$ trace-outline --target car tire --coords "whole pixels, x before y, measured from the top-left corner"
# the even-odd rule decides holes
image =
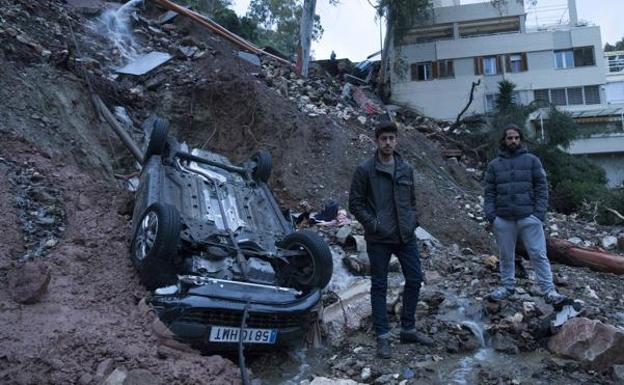
[[[314,232],[309,230],[301,230],[288,235],[281,241],[281,248],[288,250],[302,250],[306,251],[305,256],[300,256],[288,257],[288,263],[283,263],[278,270],[278,279],[282,285],[295,288],[306,292],[316,288],[323,289],[329,282],[333,272],[333,261],[331,252],[327,244],[324,239]]]
[[[264,150],[260,150],[253,155],[251,159],[255,164],[252,175],[255,180],[260,182],[267,183],[271,175],[272,169],[272,159],[271,155],[268,151]]]
[[[164,154],[166,147],[168,136],[168,129],[169,125],[167,120],[159,118],[156,118],[154,121],[147,148],[144,157],[145,163],[152,155],[160,155]]]
[[[154,203],[145,210],[136,228],[131,247],[131,259],[138,271],[142,283],[148,290],[152,290],[175,283],[177,279],[176,270],[174,262],[180,237],[180,217],[177,209],[173,205]]]

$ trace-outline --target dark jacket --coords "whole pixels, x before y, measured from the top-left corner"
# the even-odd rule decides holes
[[[548,198],[548,190],[545,172],[539,159],[534,155],[527,152],[526,148],[522,147],[512,153],[505,150],[500,150],[497,158],[490,162],[487,169],[485,179],[485,193],[484,206],[486,217],[491,223],[497,216],[505,219],[516,220],[527,217],[532,214],[543,222],[545,218]]]
[[[377,155],[361,163],[355,171],[351,186],[349,200],[349,210],[364,227],[365,231],[365,236],[368,241],[390,243],[408,242],[414,239],[414,231],[418,225],[416,209],[416,202],[413,171],[412,167],[403,161],[399,154],[395,153],[395,171],[394,176],[379,169]]]

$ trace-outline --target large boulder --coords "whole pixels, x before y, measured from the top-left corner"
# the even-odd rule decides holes
[[[585,367],[596,370],[603,371],[616,364],[624,364],[624,331],[596,320],[592,320],[585,318],[574,318],[565,323],[560,332],[551,338],[548,344],[548,348],[554,353],[562,356],[571,358],[581,362]]]

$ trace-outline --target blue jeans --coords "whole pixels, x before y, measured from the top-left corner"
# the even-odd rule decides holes
[[[392,244],[373,242],[367,242],[367,248],[371,269],[371,298],[373,325],[376,335],[385,335],[390,331],[387,313],[387,287],[389,262],[392,254],[396,255],[400,263],[405,279],[405,284],[403,294],[403,303],[400,321],[402,329],[413,329],[415,325],[415,313],[423,278],[421,268],[420,257],[417,243],[415,239],[407,243]]]
[[[493,224],[493,228],[500,254],[500,268],[501,282],[503,286],[509,289],[513,289],[516,283],[515,276],[515,255],[516,241],[519,235],[526,249],[537,277],[538,283],[541,289],[545,294],[554,289],[553,280],[549,261],[547,257],[544,231],[542,223],[536,216],[531,215],[527,217],[517,220],[508,220],[497,216]]]

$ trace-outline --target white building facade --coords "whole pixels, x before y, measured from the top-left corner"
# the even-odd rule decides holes
[[[540,98],[566,105],[594,105],[604,103],[605,97],[602,87],[606,82],[605,69],[599,26],[577,26],[575,12],[572,7],[570,13],[571,23],[544,30],[526,30],[526,16],[523,1],[511,0],[499,7],[493,6],[491,2],[433,7],[428,18],[403,33],[402,44],[390,46],[392,100],[436,119],[454,120],[468,102],[472,82],[481,81],[475,90],[474,99],[467,113],[483,113],[493,109],[499,81],[507,80],[516,84],[518,102],[527,103]],[[452,0],[438,0],[433,5],[458,4]]]

